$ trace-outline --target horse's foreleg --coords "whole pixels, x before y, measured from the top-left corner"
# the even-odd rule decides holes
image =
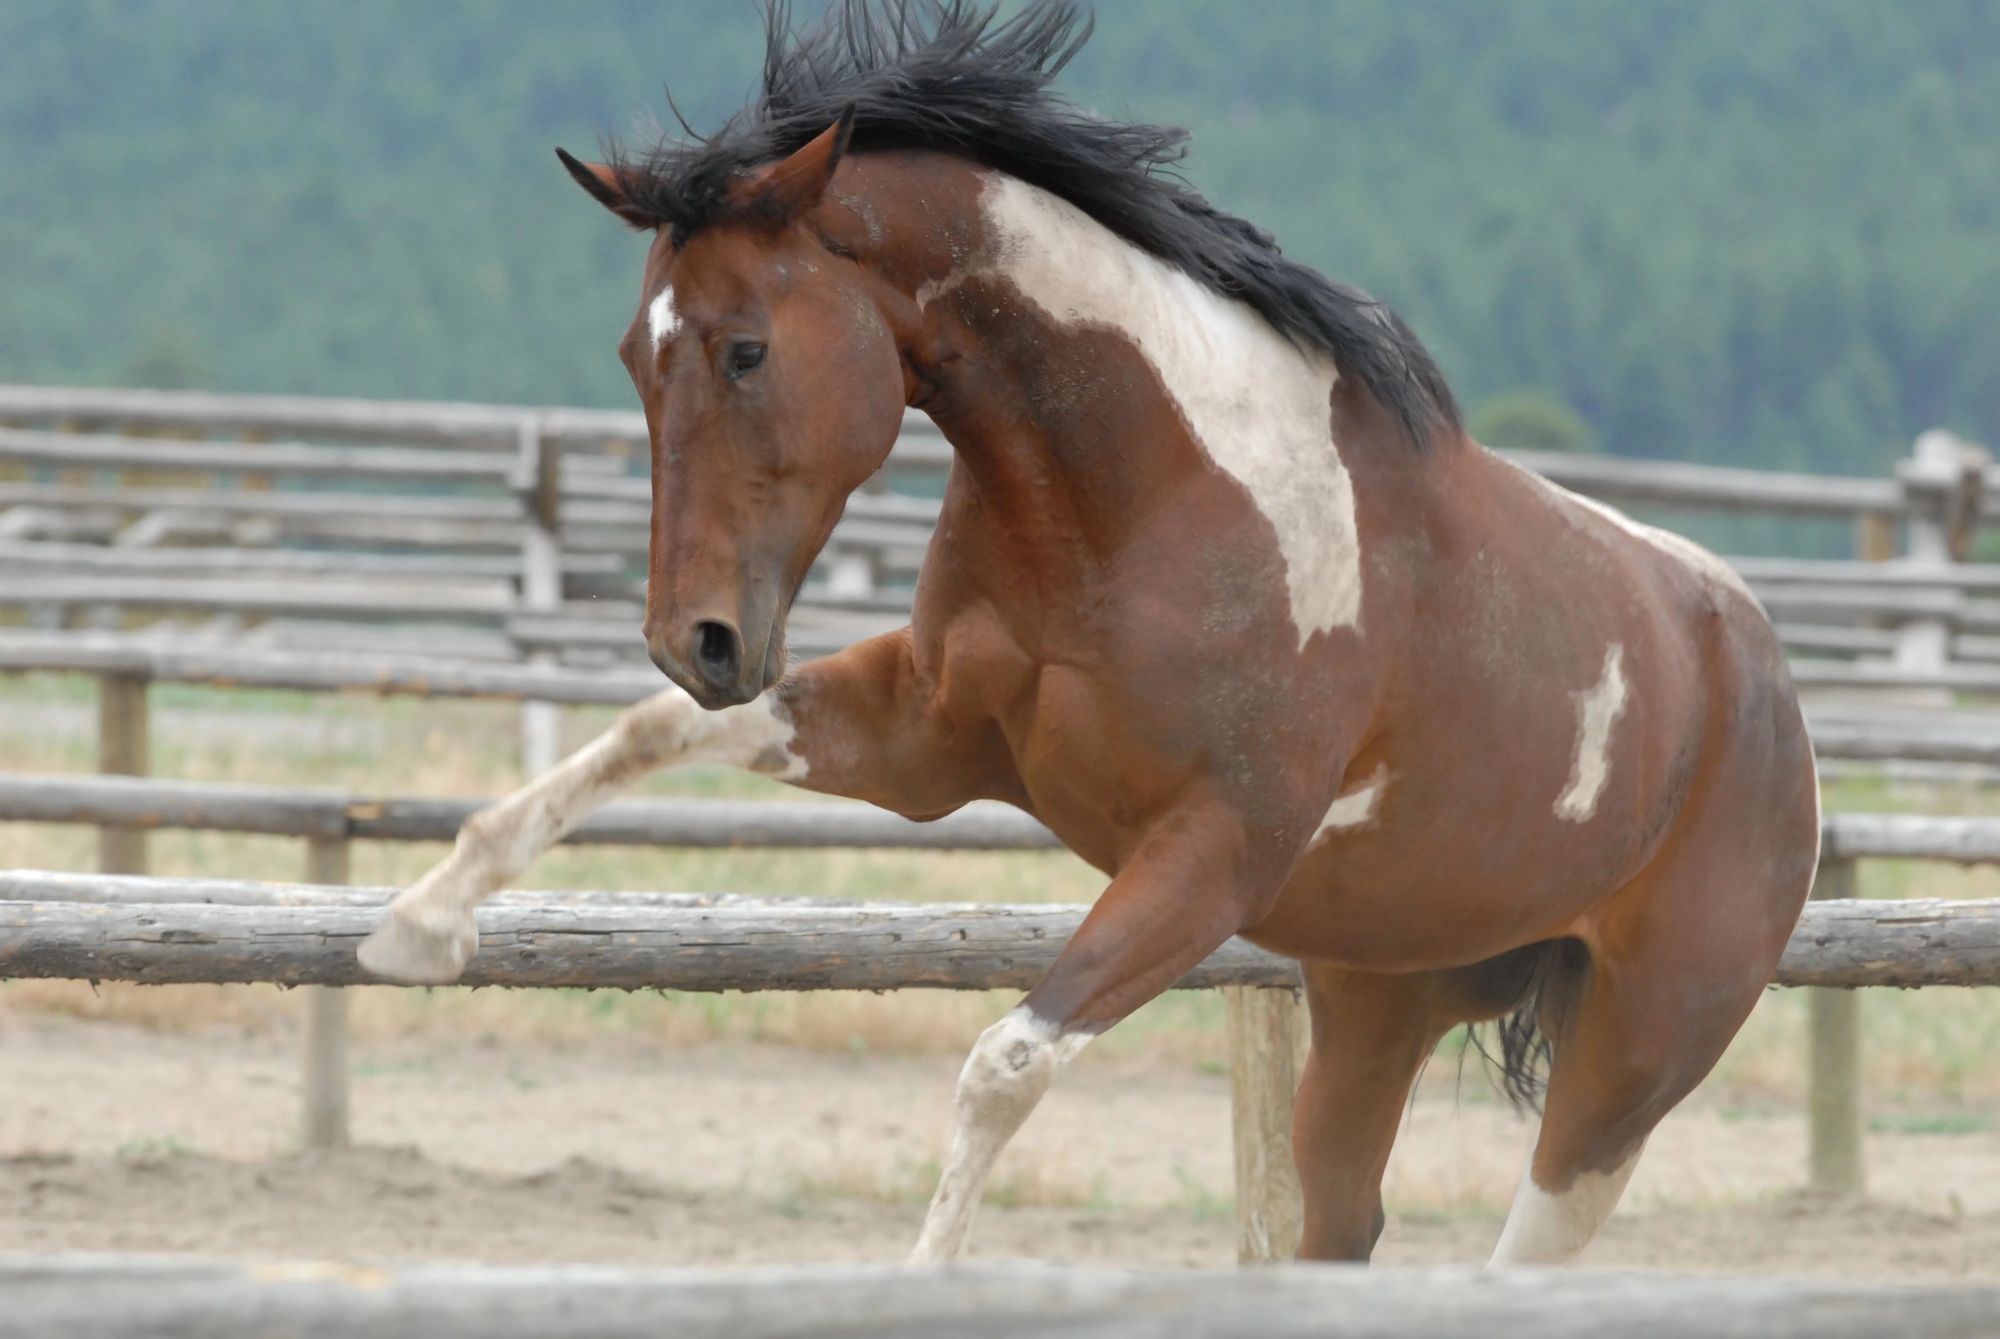
[[[944,1263],[963,1248],[985,1184],[1001,1151],[1049,1088],[1057,1069],[1093,1038],[1171,986],[1248,922],[1260,883],[1245,873],[1243,833],[1228,817],[1207,812],[1164,823],[1111,882],[1041,983],[1011,1012],[978,1038],[961,1072],[955,1096],[953,1142],[910,1263]]]
[[[517,876],[581,820],[645,774],[666,766],[707,763],[741,767],[805,786],[941,812],[964,802],[952,761],[940,748],[927,747],[926,698],[911,689],[907,634],[895,633],[859,644],[839,655],[812,663],[772,692],[741,706],[706,713],[678,688],[670,688],[629,708],[608,731],[552,769],[467,820],[450,855],[394,900],[384,924],[363,942],[358,955],[367,970],[389,979],[428,983],[455,980],[478,946],[473,907]],[[924,788],[919,797],[902,794],[912,785]]]

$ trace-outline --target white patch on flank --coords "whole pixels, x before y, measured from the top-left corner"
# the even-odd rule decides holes
[[[672,287],[668,285],[662,289],[649,305],[647,311],[648,327],[654,351],[658,352],[680,327],[680,319],[674,307]]]
[[[917,296],[920,304],[972,276],[999,275],[1060,323],[1110,328],[1126,336],[1152,366],[1211,461],[1242,485],[1275,531],[1300,648],[1316,633],[1359,625],[1362,612],[1362,568],[1352,482],[1331,435],[1331,393],[1338,375],[1330,356],[1296,347],[1247,305],[1218,295],[1178,269],[1122,240],[1066,201],[1004,174],[989,173],[980,202],[994,241],[994,254],[942,282],[927,283]]]
[[[1609,775],[1609,751],[1612,728],[1623,713],[1627,697],[1627,683],[1622,670],[1622,644],[1613,644],[1607,648],[1601,678],[1592,688],[1571,694],[1576,700],[1579,720],[1575,757],[1567,786],[1555,801],[1553,811],[1558,818],[1581,823],[1592,817]]]
[[[1504,1227],[1488,1267],[1564,1264],[1575,1258],[1594,1237],[1615,1208],[1643,1150],[1643,1144],[1611,1172],[1584,1172],[1565,1191],[1552,1194],[1536,1185],[1530,1172],[1524,1173]]]
[[[1373,821],[1378,811],[1388,778],[1387,764],[1380,764],[1365,782],[1340,794],[1330,805],[1312,837],[1315,841],[1329,832],[1348,830],[1361,827]]]
[[[1069,1061],[1092,1039],[1092,1033],[1064,1033],[1057,1022],[1038,1016],[1023,1005],[1017,1007],[982,1034],[972,1049],[959,1078],[955,1098],[955,1133],[950,1151],[910,1263],[939,1265],[955,1258],[962,1249],[984,1188],[999,1154],[1050,1086],[1056,1070]]]

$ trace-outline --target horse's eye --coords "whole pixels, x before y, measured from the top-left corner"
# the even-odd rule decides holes
[[[763,363],[767,349],[766,344],[755,342],[738,342],[731,346],[726,356],[726,372],[730,379],[734,380],[754,370]]]

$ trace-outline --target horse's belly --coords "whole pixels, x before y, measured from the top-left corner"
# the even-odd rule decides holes
[[[1285,955],[1378,971],[1424,970],[1469,964],[1548,935],[1612,891],[1629,871],[1607,857],[1600,844],[1526,820],[1510,831],[1461,830],[1446,821],[1426,834],[1390,832],[1309,851],[1269,914],[1245,936]]]

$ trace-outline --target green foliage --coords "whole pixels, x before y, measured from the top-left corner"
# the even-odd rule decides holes
[[[1102,114],[1173,121],[1197,132],[1188,175],[1220,202],[1275,232],[1296,255],[1391,299],[1434,348],[1468,405],[1529,385],[1570,404],[1607,451],[1876,473],[1926,426],[2000,438],[2000,81],[1988,76],[2000,12],[1989,0],[1606,3],[1602,0],[1098,0],[1098,36],[1061,85]],[[631,311],[643,240],[619,229],[571,187],[549,153],[660,114],[663,82],[699,125],[738,108],[755,77],[760,39],[755,7],[735,0],[364,0],[326,6],[197,4],[186,0],[16,0],[0,9],[0,155],[8,188],[0,222],[8,289],[0,307],[0,379],[55,382],[159,375],[159,333],[193,354],[165,371],[231,389],[625,405],[631,395],[610,349]]]
[[[1469,415],[1467,426],[1472,437],[1489,447],[1516,450],[1578,452],[1592,449],[1590,427],[1567,405],[1545,391],[1523,389],[1500,394],[1483,402]]]
[[[115,378],[124,385],[162,389],[191,389],[204,387],[210,378],[206,361],[193,337],[184,330],[158,330],[138,351],[136,355]]]

